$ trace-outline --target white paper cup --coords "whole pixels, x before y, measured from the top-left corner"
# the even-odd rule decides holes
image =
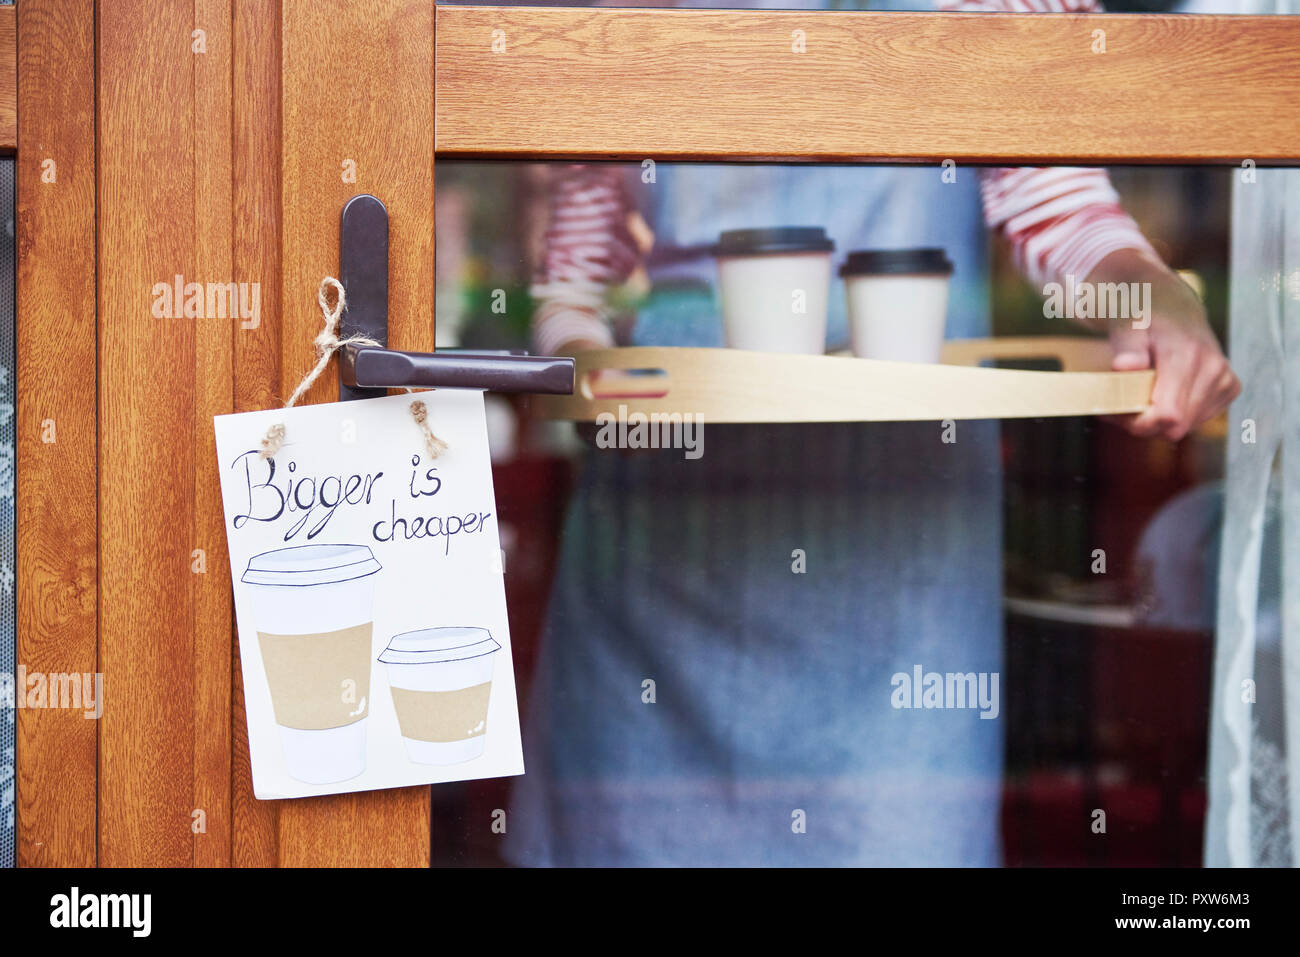
[[[855,355],[865,358],[907,362],[936,363],[940,360],[946,322],[949,282],[953,267],[941,248],[852,251],[839,271],[845,284],[852,348]]]
[[[251,594],[260,649],[289,776],[307,783],[335,783],[356,777],[365,770],[365,733],[370,699],[373,576],[381,567],[365,545],[306,545],[270,551],[253,557],[241,579]]]
[[[486,629],[474,627],[437,627],[395,635],[377,660],[386,664],[390,688],[406,751],[411,762],[435,765],[457,764],[479,757],[485,749],[488,711],[495,654],[501,647]]]
[[[819,227],[776,227],[723,232],[715,249],[717,262],[725,341],[730,348],[769,352],[823,354],[825,350],[828,301],[833,243]]]

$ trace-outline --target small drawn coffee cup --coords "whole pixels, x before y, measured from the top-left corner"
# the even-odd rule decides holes
[[[333,783],[354,778],[365,770],[365,747],[371,672],[373,576],[381,567],[367,545],[308,545],[280,549],[253,556],[241,579],[251,594],[261,655],[289,776],[307,783]]]
[[[760,229],[744,229],[723,232],[715,248],[725,340],[728,347],[747,350],[788,353],[824,354],[833,242],[821,227],[778,227]]]
[[[485,750],[489,699],[496,652],[502,648],[484,627],[438,627],[395,635],[377,660],[386,665],[394,705],[407,754],[411,762],[434,765],[458,764],[479,757]]]
[[[855,355],[863,358],[934,364],[939,361],[944,337],[950,277],[954,266],[941,248],[882,249],[851,251],[839,272],[845,283],[852,349]]]

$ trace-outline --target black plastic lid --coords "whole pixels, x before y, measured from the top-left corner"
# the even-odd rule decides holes
[[[787,227],[730,230],[722,232],[715,250],[715,256],[738,256],[768,254],[814,252],[828,252],[834,250],[834,244],[822,227]]]
[[[952,262],[947,258],[944,248],[921,248],[877,250],[859,250],[850,252],[839,272],[842,277],[868,275],[951,275],[954,268]]]

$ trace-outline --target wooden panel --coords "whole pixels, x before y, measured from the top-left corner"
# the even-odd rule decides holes
[[[194,453],[193,547],[202,551],[203,572],[195,574],[192,560],[194,659],[194,808],[204,811],[203,831],[193,834],[193,864],[206,867],[229,865],[231,858],[231,731],[233,622],[229,563],[226,549],[213,416],[233,412],[232,342],[247,321],[235,310],[237,318],[206,317],[195,326],[193,449]],[[197,282],[226,282],[232,279],[232,112],[231,0],[194,0],[193,28],[202,34],[190,44],[194,89],[194,166],[193,221]],[[194,52],[194,44],[201,41],[203,53]]]
[[[17,16],[15,6],[0,7],[0,152],[11,152],[16,148],[18,135],[17,118]],[[75,15],[75,9],[67,15]]]
[[[258,326],[236,331],[234,349],[235,411],[248,411],[276,406],[280,395],[280,65],[280,0],[241,0],[234,8],[233,39],[233,160],[235,225],[232,238],[236,281],[259,283],[261,314]],[[279,803],[257,800],[253,794],[238,642],[234,642],[231,745],[232,863],[236,866],[274,866],[277,859]]]
[[[433,349],[433,4],[425,0],[371,0],[365,3],[338,2],[282,5],[282,37],[282,391],[291,390],[314,361],[312,341],[322,326],[315,294],[322,275],[337,274],[339,215],[345,200],[358,193],[372,192],[386,204],[390,215],[389,340],[397,349]],[[427,787],[284,801],[279,810],[279,863],[284,866],[363,865],[429,866],[429,792]],[[325,375],[308,393],[308,401],[337,401],[337,376]],[[355,168],[355,182],[344,181],[347,168]]]
[[[97,521],[97,455],[95,253],[94,13],[92,0],[23,0],[18,20],[22,106],[17,173],[17,497],[17,661],[31,671],[45,673],[96,673]],[[84,867],[96,864],[96,769],[98,724],[77,710],[21,710],[17,712],[18,864]]]
[[[195,721],[221,721],[221,716],[195,715],[196,587],[190,564],[196,526],[196,442],[193,432],[202,404],[196,393],[196,329],[206,319],[154,318],[152,287],[179,275],[197,282],[195,233],[196,187],[192,0],[115,0],[98,7],[98,233],[100,452],[100,663],[105,675],[107,704],[100,728],[99,837],[100,865],[181,866],[192,863],[191,813],[195,806]]]
[[[1295,119],[1295,91],[1300,85],[1300,17],[1113,15],[1084,16],[506,8],[438,7],[437,148],[439,154],[624,159],[683,158],[1060,162],[1265,162],[1300,159],[1300,126]],[[1096,30],[1104,30],[1106,53],[1092,53]],[[806,52],[794,53],[795,31],[803,31]]]

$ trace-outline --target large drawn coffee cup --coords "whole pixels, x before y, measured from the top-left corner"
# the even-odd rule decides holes
[[[241,579],[251,592],[259,645],[289,776],[307,783],[333,783],[354,778],[365,770],[366,720],[369,713],[374,575],[381,567],[366,545],[305,545],[275,550],[252,557]]]
[[[393,637],[378,659],[386,665],[394,706],[408,757],[415,763],[439,765],[457,764],[479,757],[485,748],[489,699],[496,652],[501,648],[486,629],[474,627],[442,627],[409,632]]]

